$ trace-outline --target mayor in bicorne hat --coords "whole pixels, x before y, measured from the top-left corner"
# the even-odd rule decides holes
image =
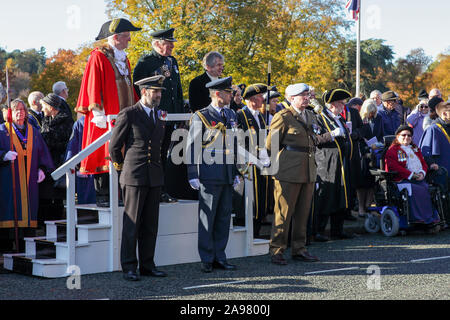
[[[129,21],[127,19],[119,18],[120,19],[115,19],[105,22],[102,26],[98,36],[96,38],[97,41],[107,38],[115,34],[118,34],[124,32],[141,31],[139,30],[143,29],[135,26]]]

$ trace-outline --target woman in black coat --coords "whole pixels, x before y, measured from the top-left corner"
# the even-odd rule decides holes
[[[41,100],[43,108],[44,116],[41,128],[41,133],[48,148],[56,169],[63,164],[66,148],[72,132],[73,121],[70,115],[65,112],[61,111],[61,100],[56,94],[49,94]],[[65,189],[57,188],[54,187],[55,181],[49,175],[40,186],[39,194],[40,198],[39,219],[41,223],[46,220],[54,220],[62,219],[64,210],[63,204],[66,194]]]

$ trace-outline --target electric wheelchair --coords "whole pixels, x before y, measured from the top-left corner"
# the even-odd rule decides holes
[[[375,206],[369,207],[365,222],[365,228],[368,233],[377,233],[381,230],[385,236],[392,237],[398,234],[404,235],[410,231],[424,229],[425,226],[412,223],[410,219],[410,212],[409,197],[407,188],[400,190],[397,184],[393,180],[396,172],[388,172],[384,170],[384,156],[387,150],[396,136],[385,136],[383,140],[384,147],[374,153],[373,158],[373,168],[370,172],[375,178],[376,182],[375,197]],[[426,180],[429,185],[429,190],[434,210],[437,210],[440,220],[439,224],[429,228],[425,228],[426,232],[431,233],[436,233],[441,229],[448,228],[448,223],[450,219],[450,209],[448,187],[437,183],[436,180],[443,181],[448,181],[448,174],[445,168],[441,168],[437,171],[430,170],[427,174]]]

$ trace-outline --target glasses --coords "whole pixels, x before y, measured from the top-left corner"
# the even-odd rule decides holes
[[[419,108],[421,109],[425,109],[430,107],[427,105],[420,105]]]
[[[411,137],[411,135],[409,134],[400,134],[400,136],[405,137]]]

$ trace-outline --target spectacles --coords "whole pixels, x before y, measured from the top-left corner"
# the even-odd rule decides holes
[[[411,137],[411,135],[409,134],[400,134],[400,136],[405,137]]]
[[[427,105],[422,105],[418,107],[421,109],[425,109],[430,107]]]

